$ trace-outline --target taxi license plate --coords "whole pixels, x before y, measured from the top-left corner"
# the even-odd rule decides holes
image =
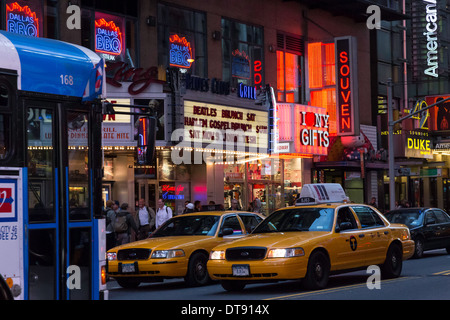
[[[233,276],[239,277],[243,277],[250,276],[249,265],[233,265],[232,268],[232,272]]]
[[[135,272],[135,267],[134,263],[129,263],[131,264],[122,264],[122,273],[131,273]]]

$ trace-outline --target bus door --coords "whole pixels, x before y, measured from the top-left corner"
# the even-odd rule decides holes
[[[92,195],[93,177],[91,166],[91,154],[89,150],[89,112],[75,109],[68,109],[68,104],[25,100],[27,116],[26,122],[27,130],[26,140],[28,152],[27,163],[28,175],[28,214],[25,220],[29,232],[25,244],[28,254],[26,266],[28,285],[28,299],[98,299],[98,264],[99,250],[95,245],[99,236],[99,221],[93,218],[93,199]]]

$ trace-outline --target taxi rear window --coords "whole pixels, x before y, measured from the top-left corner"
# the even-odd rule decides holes
[[[384,223],[377,213],[372,210],[371,208],[363,206],[353,206],[352,208],[356,214],[361,224],[362,229],[363,228],[367,228],[380,226],[384,226]]]
[[[334,209],[330,208],[291,208],[293,209],[280,210],[273,213],[267,218],[260,223],[253,233],[281,232],[298,231],[331,231],[334,215]]]

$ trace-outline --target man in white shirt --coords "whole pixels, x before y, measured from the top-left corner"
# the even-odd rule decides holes
[[[144,199],[140,199],[138,205],[139,205],[137,213],[137,225],[139,232],[138,238],[142,240],[142,239],[146,239],[148,237],[149,233],[153,231],[155,224],[155,214],[154,210],[150,208],[145,205],[145,201]]]
[[[172,217],[172,211],[170,207],[165,206],[163,201],[164,200],[160,199],[158,201],[158,208],[156,214],[156,221],[155,225],[157,229],[158,228],[166,221]]]

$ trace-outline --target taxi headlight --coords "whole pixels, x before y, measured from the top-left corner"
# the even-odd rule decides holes
[[[283,258],[298,257],[306,255],[303,249],[304,248],[288,248],[286,249],[270,249],[268,254],[268,258]]]
[[[225,260],[225,252],[224,250],[220,250],[218,251],[212,251],[210,255],[210,260]]]
[[[151,258],[155,259],[172,258],[184,257],[185,255],[184,251],[180,249],[177,249],[173,250],[157,250],[153,252]]]
[[[107,256],[108,261],[113,261],[117,260],[117,253],[115,252],[109,252],[108,251]]]

